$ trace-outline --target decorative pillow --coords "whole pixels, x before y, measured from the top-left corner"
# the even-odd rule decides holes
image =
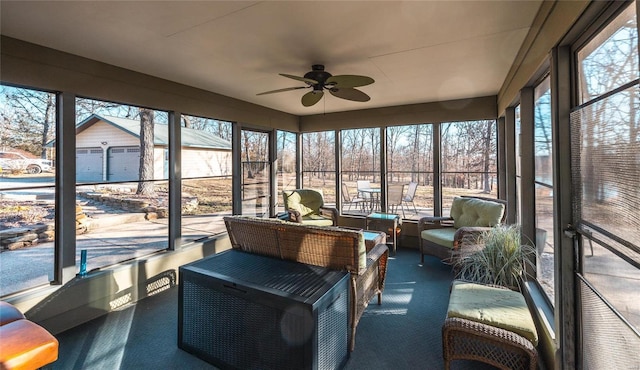
[[[462,213],[462,206],[469,198],[454,197],[451,207],[450,211],[450,215],[455,221],[459,218]]]
[[[471,198],[454,198],[451,210],[451,215],[454,219],[454,227],[456,228],[471,226],[492,227],[500,224],[505,208],[503,204],[486,200]]]

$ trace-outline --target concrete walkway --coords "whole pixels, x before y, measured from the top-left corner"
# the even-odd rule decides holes
[[[82,205],[84,213],[90,218],[91,229],[88,233],[76,235],[76,265],[79,271],[81,249],[87,249],[87,270],[92,270],[143,256],[168,248],[168,219],[145,220],[145,213],[130,213],[120,210],[86,203]],[[0,253],[0,296],[49,283],[53,278],[54,254],[54,242],[47,242],[30,247]],[[226,231],[222,219],[225,214],[183,217],[182,238],[184,244],[212,235]]]

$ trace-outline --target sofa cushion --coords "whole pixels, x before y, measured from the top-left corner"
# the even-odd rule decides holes
[[[454,227],[457,228],[471,226],[492,227],[500,223],[504,213],[504,204],[480,199],[455,197],[453,201],[450,214],[454,221]]]
[[[323,200],[322,193],[315,190],[307,189],[298,189],[293,191],[283,191],[284,204],[286,209],[291,209],[300,212],[302,217],[312,214],[319,214],[319,210],[323,205]]]
[[[456,280],[453,284],[448,307],[447,318],[456,317],[482,323],[507,330],[520,335],[529,340],[536,347],[538,340],[536,328],[525,300],[522,294],[516,291]]]
[[[453,249],[453,245],[454,235],[457,230],[449,226],[448,228],[432,229],[426,229],[421,232],[421,238],[440,245]]]

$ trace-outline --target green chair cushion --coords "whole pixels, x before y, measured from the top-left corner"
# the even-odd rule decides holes
[[[454,235],[457,230],[449,226],[448,228],[432,229],[426,229],[421,232],[421,238],[440,245],[453,249],[453,245]]]
[[[298,189],[291,191],[286,190],[282,192],[283,196],[284,204],[285,209],[292,209],[300,212],[302,217],[312,214],[319,214],[320,207],[324,206],[322,193],[311,189]]]
[[[447,316],[471,320],[507,330],[520,335],[529,340],[535,347],[538,342],[538,334],[526,302],[522,294],[515,291],[467,282],[455,281],[453,285],[450,297]]]
[[[450,214],[454,221],[454,227],[457,228],[470,226],[491,227],[500,224],[502,218],[505,210],[503,204],[480,199],[455,197],[453,201]]]
[[[313,214],[310,214],[303,217],[302,218],[302,224],[306,225],[321,226],[330,226],[334,225],[332,220],[322,216]]]

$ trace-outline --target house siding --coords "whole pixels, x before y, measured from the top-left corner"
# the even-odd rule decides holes
[[[90,129],[84,130],[76,135],[76,147],[80,148],[85,147],[101,147],[101,142],[107,142],[107,147],[126,146],[139,146],[140,144],[139,139],[126,132],[111,125],[103,121],[99,121],[92,125]]]
[[[195,177],[216,176],[231,175],[232,168],[231,163],[231,151],[222,151],[186,148],[182,147],[182,175],[184,178]]]
[[[199,148],[182,147],[182,177],[187,178],[231,175],[232,168],[231,161],[231,151],[198,147]],[[125,147],[139,147],[140,143],[137,137],[104,121],[98,121],[77,134],[76,143],[77,148],[102,148],[106,150]],[[168,172],[168,161],[166,157],[166,145],[155,144],[154,149],[154,180],[166,180]],[[112,173],[113,178],[117,178],[117,174]],[[107,164],[106,168],[113,168]]]
[[[168,179],[168,161],[165,161],[165,148],[167,147],[161,146],[154,146],[154,179],[158,180],[163,179]]]

